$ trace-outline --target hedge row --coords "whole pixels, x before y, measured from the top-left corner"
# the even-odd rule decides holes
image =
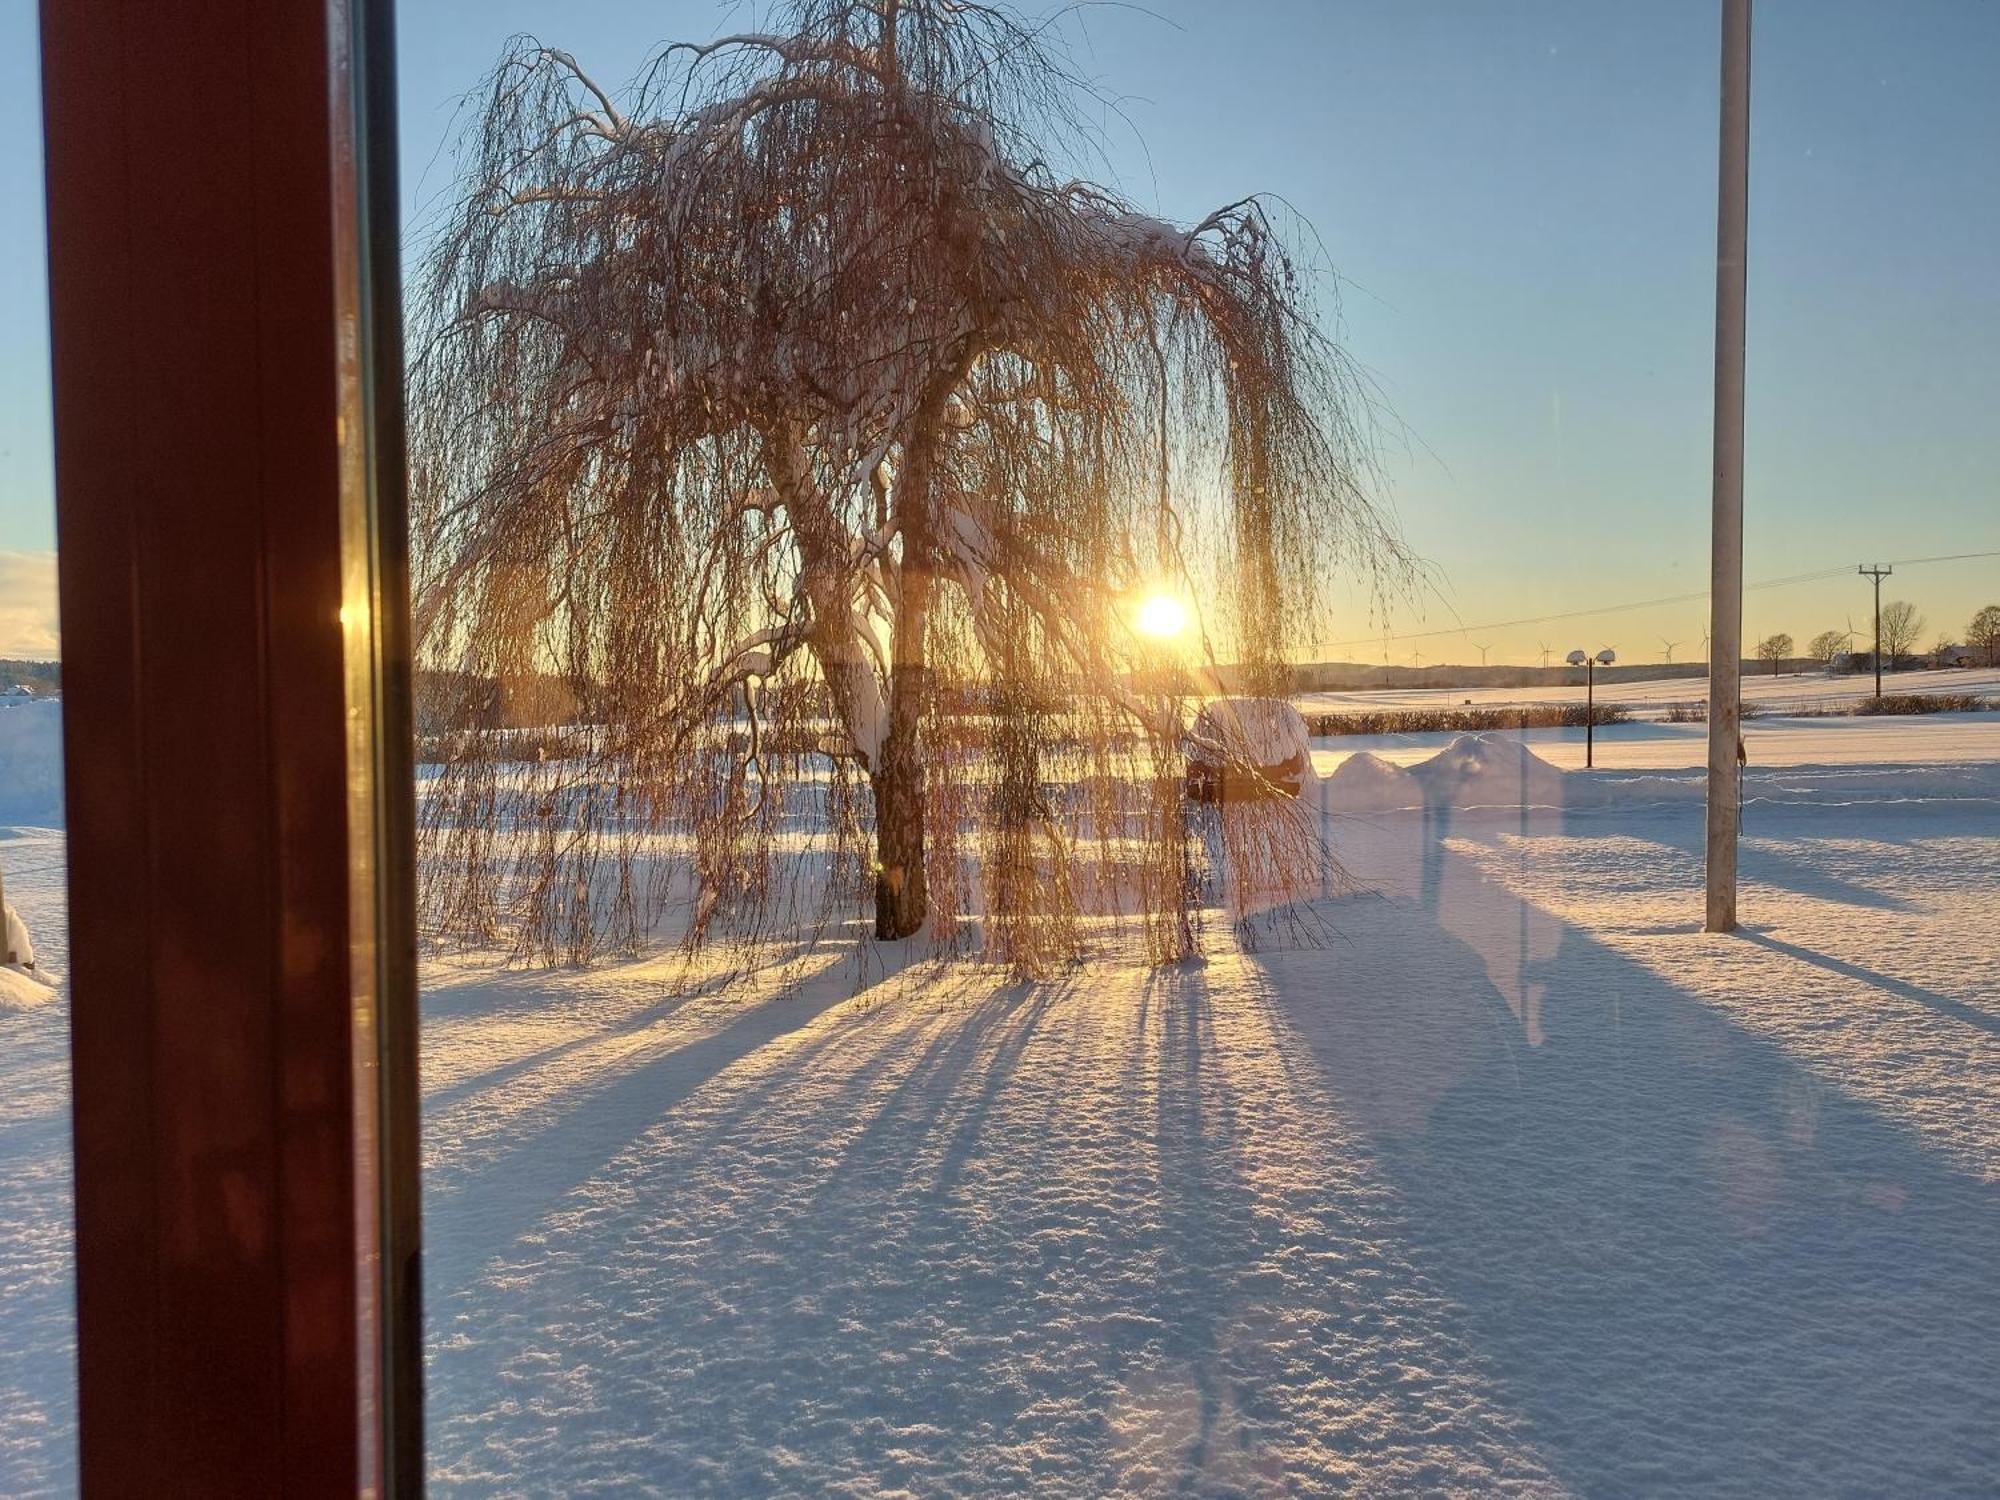
[[[1314,736],[1336,736],[1462,732],[1539,728],[1584,727],[1588,715],[1584,704],[1538,704],[1515,706],[1396,709],[1310,715],[1307,727]],[[1627,722],[1630,713],[1617,704],[1598,704],[1589,715],[1589,721],[1599,725]]]
[[[1904,694],[1865,699],[1857,703],[1853,710],[1856,715],[1900,715],[1979,711],[2000,706],[2000,700],[1987,699],[1973,694],[1938,694],[1924,695]]]

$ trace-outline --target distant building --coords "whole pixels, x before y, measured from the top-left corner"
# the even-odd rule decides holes
[[[1931,664],[1935,668],[1968,668],[1977,664],[1976,655],[1969,646],[1946,644],[1939,646],[1933,654]]]

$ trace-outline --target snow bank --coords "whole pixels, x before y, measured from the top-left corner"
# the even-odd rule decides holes
[[[0,964],[0,1014],[30,1010],[46,1004],[56,993],[55,987],[34,972]]]
[[[1540,757],[1515,735],[1499,732],[1461,734],[1430,758],[1403,768],[1367,750],[1351,754],[1321,781],[1328,810],[1345,814],[1369,814],[1421,808],[1465,810],[1600,809],[1655,803],[1699,802],[1705,794],[1705,778],[1698,770],[1673,773],[1628,769],[1566,770]],[[1986,767],[1897,767],[1892,769],[1900,795],[1921,798],[1992,796],[1994,780]],[[1781,773],[1759,771],[1746,781],[1746,800],[1811,800],[1846,790],[1837,783],[1856,780],[1854,772],[1796,767]]]
[[[1411,768],[1411,775],[1423,785],[1430,801],[1463,808],[1490,806],[1563,806],[1570,800],[1566,774],[1538,756],[1516,737],[1495,733],[1470,733],[1457,736],[1435,758]]]
[[[1348,757],[1322,784],[1329,808],[1342,813],[1372,813],[1424,807],[1478,808],[1565,807],[1602,796],[1601,789],[1546,762],[1514,736],[1496,733],[1459,734],[1432,758],[1403,769],[1367,751]]]
[[[1322,781],[1322,794],[1330,808],[1344,812],[1381,812],[1423,806],[1426,800],[1426,788],[1409,770],[1395,765],[1370,752],[1359,752],[1349,757]]]
[[[6,904],[0,911],[0,927],[4,927],[4,944],[0,944],[0,967],[4,967],[6,958],[11,955],[14,962],[26,967],[32,967],[34,962],[34,948],[26,926],[14,905]]]
[[[46,699],[0,705],[0,824],[56,827],[63,824],[62,723],[60,699]]]

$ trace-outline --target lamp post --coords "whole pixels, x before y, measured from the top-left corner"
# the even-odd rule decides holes
[[[1586,769],[1594,768],[1594,670],[1596,665],[1611,665],[1615,660],[1615,653],[1609,648],[1604,648],[1593,657],[1580,650],[1573,650],[1566,659],[1572,665],[1583,665],[1586,669],[1587,696],[1586,705]]]

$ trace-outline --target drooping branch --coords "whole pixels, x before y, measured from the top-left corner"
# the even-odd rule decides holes
[[[517,920],[549,951],[550,903],[561,900],[567,952],[587,952],[606,909],[630,914],[646,839],[693,839],[693,873],[654,879],[655,897],[681,892],[702,935],[733,919],[756,929],[776,900],[780,846],[800,880],[816,837],[836,872],[889,868],[885,807],[905,798],[897,876],[948,916],[987,840],[1007,831],[1011,875],[986,889],[995,916],[1039,887],[1068,893],[1038,913],[1072,934],[1089,860],[1112,867],[1132,813],[1104,788],[1156,789],[1178,772],[1178,703],[1157,687],[1128,621],[1134,595],[1161,587],[1232,605],[1203,620],[1203,638],[1267,683],[1317,619],[1333,561],[1365,574],[1396,571],[1403,553],[1368,496],[1371,400],[1256,197],[1177,226],[1052,163],[1081,132],[1080,89],[1047,27],[973,0],[797,0],[786,28],[664,48],[627,93],[604,89],[568,53],[523,40],[494,73],[462,158],[460,202],[438,225],[414,307],[410,388],[420,649],[448,724],[434,825],[440,923],[487,934]],[[526,765],[496,697],[467,685],[546,682],[573,708],[558,754]],[[1178,821],[1148,802],[1143,902],[1187,902]],[[535,849],[511,896],[489,867],[509,846]],[[601,904],[589,873],[607,839],[617,844],[615,892]]]

